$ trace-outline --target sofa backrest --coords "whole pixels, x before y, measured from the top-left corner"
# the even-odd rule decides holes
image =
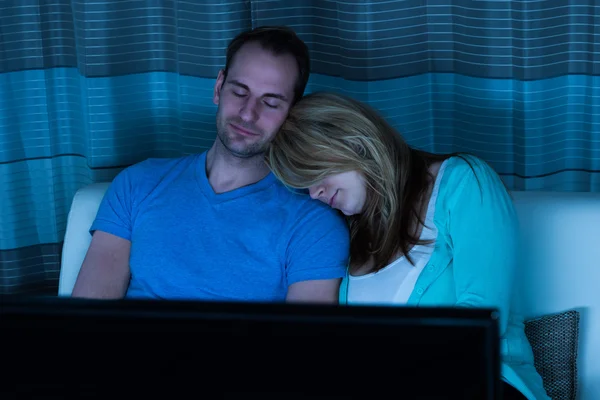
[[[576,309],[580,312],[579,346],[578,355],[579,399],[600,399],[600,314],[600,193],[574,192],[554,192],[518,191],[512,193],[520,224],[523,252],[516,283],[517,300],[525,317],[530,318]]]
[[[91,241],[91,237],[89,230],[95,218],[101,201],[111,182],[103,182],[89,185],[78,190],[74,196],[68,217],[62,252],[58,291],[58,296],[70,296],[77,278],[80,269]]]
[[[518,302],[524,315],[528,318],[557,313],[574,308],[581,312],[579,359],[579,391],[582,399],[595,398],[591,393],[600,393],[600,311],[600,193],[540,192],[526,192],[514,191],[512,193],[520,221],[524,252],[516,285]],[[96,183],[80,189],[75,195],[69,215],[63,249],[59,286],[59,295],[69,297],[91,240],[89,229],[94,219],[100,202],[110,183]]]

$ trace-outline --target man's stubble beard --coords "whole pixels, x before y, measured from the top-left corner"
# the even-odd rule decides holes
[[[265,136],[264,132],[260,131],[256,128],[252,128],[253,131],[260,134],[259,140],[241,148],[236,145],[235,141],[231,139],[228,127],[230,122],[231,122],[244,128],[246,126],[243,122],[224,119],[221,117],[220,112],[217,112],[217,136],[222,145],[231,155],[238,158],[249,159],[254,158],[259,156],[263,156],[269,145],[269,141],[265,141]]]

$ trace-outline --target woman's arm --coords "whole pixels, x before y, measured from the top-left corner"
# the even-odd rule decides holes
[[[463,174],[448,204],[449,212],[448,227],[453,249],[453,266],[456,289],[457,307],[487,307],[498,308],[500,312],[500,334],[505,333],[512,295],[513,282],[516,270],[518,243],[518,221],[512,200],[501,180],[492,168],[482,161],[473,157],[467,157],[473,166],[473,170],[466,163],[453,172]]]

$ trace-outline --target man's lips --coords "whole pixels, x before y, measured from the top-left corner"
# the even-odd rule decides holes
[[[232,123],[230,123],[230,124],[235,131],[243,135],[248,136],[257,136],[257,134]]]

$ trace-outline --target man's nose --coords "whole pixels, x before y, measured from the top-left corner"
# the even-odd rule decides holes
[[[240,111],[240,117],[246,122],[253,122],[257,120],[259,115],[258,112],[258,106],[254,99],[249,98],[242,107]]]
[[[324,191],[324,187],[321,185],[314,185],[309,188],[309,193],[311,198],[314,199],[318,199],[323,195]]]

